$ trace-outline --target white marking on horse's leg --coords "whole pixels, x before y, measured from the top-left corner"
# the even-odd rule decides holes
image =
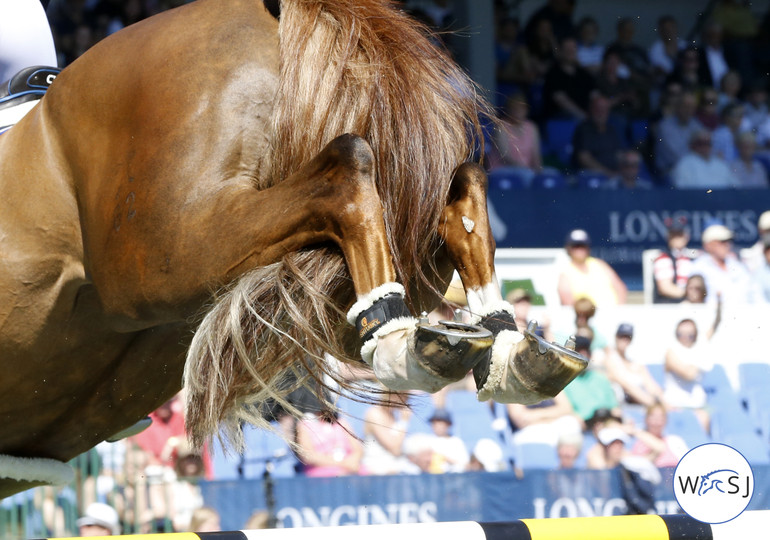
[[[472,233],[473,230],[475,226],[475,222],[473,220],[466,216],[462,216],[462,222],[465,229],[469,234]]]

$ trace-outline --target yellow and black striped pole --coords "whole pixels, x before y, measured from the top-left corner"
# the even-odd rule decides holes
[[[687,540],[765,540],[770,538],[770,511],[751,511],[744,513],[734,520],[720,524],[706,524],[684,515],[648,515],[547,519],[525,519],[509,522],[480,523],[471,521],[413,524],[355,526],[278,529],[205,533],[176,533],[103,538],[122,538],[134,540],[306,540],[312,536],[313,540],[424,540],[434,537],[443,540]]]

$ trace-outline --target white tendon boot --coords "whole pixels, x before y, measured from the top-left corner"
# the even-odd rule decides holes
[[[452,323],[446,325],[430,326],[411,316],[404,302],[404,287],[397,283],[385,283],[360,298],[351,308],[347,316],[348,321],[356,326],[363,345],[361,351],[362,360],[372,367],[378,380],[392,390],[419,390],[434,393],[448,384],[462,379],[474,366],[488,357],[493,341],[491,332],[481,328]]]

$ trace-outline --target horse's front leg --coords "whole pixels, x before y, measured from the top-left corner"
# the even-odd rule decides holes
[[[586,360],[572,350],[545,341],[527,329],[517,329],[512,305],[502,299],[494,268],[494,255],[495,245],[488,220],[486,200],[487,181],[485,172],[476,165],[468,163],[458,168],[453,179],[448,204],[444,211],[439,232],[445,242],[449,255],[465,286],[468,305],[474,320],[493,333],[495,340],[491,356],[473,367],[480,400],[493,399],[500,402],[535,403],[556,395],[587,366]]]

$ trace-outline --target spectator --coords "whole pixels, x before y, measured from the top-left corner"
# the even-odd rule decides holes
[[[766,79],[758,79],[750,83],[744,100],[745,116],[747,120],[749,129],[757,134],[757,142],[762,147],[767,139],[765,135],[766,130],[761,127],[766,125],[770,116],[767,102],[768,98],[767,89],[767,83]]]
[[[96,502],[88,505],[84,514],[76,522],[79,532],[79,536],[84,537],[120,535],[120,529],[119,518],[115,509],[108,505],[100,502]]]
[[[661,82],[667,76],[673,72],[678,53],[686,47],[686,42],[678,35],[678,25],[676,19],[670,15],[663,15],[658,20],[657,28],[659,38],[649,47],[648,56],[656,81]]]
[[[558,288],[560,298],[562,305],[573,305],[576,299],[583,297],[589,298],[597,307],[622,304],[626,303],[627,288],[615,271],[603,260],[590,256],[590,250],[591,242],[588,234],[583,229],[575,229],[569,233],[565,244],[565,248],[569,257],[569,262],[559,275]]]
[[[556,38],[560,40],[567,36],[573,35],[575,31],[573,20],[573,13],[575,0],[548,0],[541,8],[534,12],[528,21],[525,28],[525,34],[529,37],[533,31],[534,33],[541,20],[547,20],[552,28]]]
[[[733,232],[722,224],[712,224],[705,228],[701,237],[704,253],[695,260],[692,272],[702,274],[706,282],[707,294],[706,302],[714,302],[719,299],[726,304],[737,305],[750,302],[751,298],[751,281],[749,272],[732,250]]]
[[[578,120],[583,120],[587,118],[590,95],[595,86],[593,77],[577,63],[577,41],[572,37],[566,37],[560,41],[555,62],[546,73],[543,90],[544,104],[544,115],[545,119],[556,118],[570,118]]]
[[[506,301],[510,303],[514,309],[514,320],[519,331],[525,331],[531,322],[529,315],[532,305],[532,297],[529,291],[521,288],[517,288],[509,292],[506,296]],[[535,334],[543,338],[547,341],[553,341],[553,336],[550,329],[550,324],[548,318],[544,316],[544,319],[539,321],[535,330]]]
[[[712,155],[719,157],[728,162],[731,162],[738,158],[737,139],[742,130],[744,109],[740,104],[735,103],[725,106],[721,113],[721,125],[714,130],[712,136]]]
[[[718,96],[718,109],[721,113],[727,105],[741,105],[740,96],[743,83],[740,74],[736,71],[730,70],[721,78]]]
[[[649,457],[655,466],[661,468],[676,466],[689,449],[687,443],[678,435],[665,433],[668,417],[666,409],[662,404],[655,404],[648,407],[645,416],[645,423],[644,436],[638,436],[631,449],[631,454]]]
[[[685,288],[685,296],[682,303],[693,304],[704,304],[707,296],[706,282],[701,274],[693,274],[688,279]]]
[[[406,459],[406,463],[402,467],[400,472],[408,474],[437,473],[441,472],[435,465],[433,445],[433,436],[423,433],[416,433],[408,436],[404,441],[403,446],[403,454]]]
[[[700,67],[701,61],[699,51],[695,46],[689,46],[679,52],[674,69],[665,80],[665,84],[678,83],[685,92],[698,93],[705,85],[700,78]]]
[[[452,422],[451,414],[445,409],[435,409],[429,420],[434,437],[432,444],[433,455],[432,472],[463,472],[466,468],[470,459],[469,453],[462,439],[450,433]]]
[[[723,76],[731,69],[725,57],[725,52],[723,46],[723,29],[720,24],[712,20],[705,25],[702,35],[702,43],[699,52],[699,79],[703,86],[709,86],[718,89]]]
[[[624,150],[619,153],[618,165],[619,169],[618,174],[609,179],[604,187],[608,189],[619,189],[636,190],[634,189],[648,190],[654,187],[650,180],[641,176],[642,166],[642,156],[637,150]]]
[[[629,80],[619,77],[621,62],[619,53],[614,50],[607,50],[604,55],[596,79],[596,87],[598,91],[609,99],[611,112],[611,121],[618,125],[620,130],[624,130],[629,120],[633,117],[643,116],[642,100]]]
[[[706,87],[701,91],[700,98],[696,113],[696,118],[704,127],[710,131],[717,129],[721,124],[721,117],[719,109],[719,95],[717,91],[710,87]]]
[[[744,252],[743,261],[751,273],[760,268],[764,262],[764,247],[765,239],[770,233],[770,209],[762,213],[758,219],[757,224],[757,235],[758,239],[755,244]]]
[[[557,446],[557,454],[559,465],[559,469],[567,470],[576,468],[577,461],[582,451],[583,443],[583,435],[579,432],[569,431],[559,435]]]
[[[244,530],[248,531],[255,530],[260,530],[272,528],[271,525],[271,519],[270,513],[264,510],[255,510],[244,525]]]
[[[404,471],[405,462],[402,450],[402,446],[406,437],[411,411],[406,405],[407,394],[393,392],[389,394],[387,400],[381,404],[372,405],[365,413],[363,458],[361,465],[366,474],[379,475],[397,474]]]
[[[723,28],[725,57],[741,74],[744,80],[749,80],[754,76],[756,55],[753,44],[759,33],[759,20],[752,11],[750,2],[731,0],[721,0],[716,3],[711,14],[711,19],[720,24]]]
[[[518,47],[513,53],[498,75],[505,82],[516,85],[529,96],[542,93],[545,75],[553,63],[557,46],[550,22],[546,19],[540,19],[536,25],[533,33],[527,34],[524,46]]]
[[[583,371],[571,382],[567,386],[564,391],[575,412],[585,426],[598,410],[603,409],[614,411],[619,415],[620,411],[618,402],[614,391],[610,382],[606,376],[589,363],[588,368]],[[583,336],[575,336],[576,351],[590,361],[591,357],[591,341]]]
[[[647,89],[649,85],[650,66],[646,51],[634,42],[635,30],[635,24],[632,18],[624,17],[619,19],[616,28],[616,40],[608,46],[607,50],[617,52],[621,58],[622,64],[620,77],[631,79],[635,86],[639,85]]]
[[[668,227],[666,248],[653,262],[654,292],[653,299],[654,303],[676,303],[684,300],[687,282],[692,272],[693,261],[697,255],[695,251],[688,248],[690,237],[685,227],[680,224],[675,224]]]
[[[526,173],[531,177],[542,170],[541,145],[540,135],[537,125],[528,118],[529,107],[524,93],[518,91],[506,100],[505,116],[501,121],[494,135],[495,144],[490,154],[490,168],[511,167]]]
[[[142,449],[149,453],[151,470],[147,471],[148,476],[163,475],[163,468],[173,470],[177,447],[185,438],[184,420],[181,401],[179,399],[179,395],[175,395],[150,414],[152,422],[150,426],[142,432],[132,437],[133,441]]]
[[[575,328],[569,335],[581,335],[588,337],[591,342],[591,348],[594,353],[607,347],[607,339],[591,325],[591,319],[595,316],[597,308],[593,301],[586,297],[581,297],[576,300],[574,304],[575,318]],[[594,357],[594,364],[603,364],[603,357],[599,363]]]
[[[589,469],[612,469],[619,466],[622,460],[628,453],[627,447],[631,444],[631,439],[620,424],[612,424],[599,430],[597,434],[597,442],[595,446],[588,450],[586,467]]]
[[[337,414],[331,411],[323,411],[317,414],[308,413],[297,423],[297,453],[304,466],[304,474],[309,477],[334,477],[358,474],[363,453],[361,444],[352,433],[352,428],[345,419],[339,419]]]
[[[754,271],[753,275],[753,279],[756,287],[754,301],[757,303],[770,303],[770,234],[766,234],[762,239],[764,250],[764,264]]]
[[[697,105],[697,99],[694,93],[684,91],[675,101],[672,115],[663,117],[656,130],[657,138],[654,149],[656,167],[660,174],[668,174],[682,157],[688,153],[688,142],[694,134],[700,132],[704,129],[701,123],[694,117]]]
[[[210,507],[205,506],[196,510],[193,514],[190,523],[189,532],[221,532],[220,515],[216,510]]]
[[[737,156],[731,161],[730,166],[735,177],[737,183],[736,187],[747,189],[760,189],[769,187],[767,172],[763,164],[755,157],[757,148],[756,138],[753,132],[747,131],[738,134],[736,138]]]
[[[708,398],[700,381],[702,374],[712,369],[713,363],[705,347],[697,341],[698,337],[698,331],[696,323],[691,319],[683,319],[677,324],[675,333],[676,339],[672,346],[668,347],[665,354],[664,399],[671,408],[692,410],[705,430],[709,432],[710,420],[706,407]],[[718,317],[711,331],[713,332],[718,324]]]
[[[512,403],[506,405],[511,427],[513,431],[513,442],[517,444],[528,443],[542,443],[552,445],[555,449],[560,434],[571,431],[581,431],[582,426],[575,416],[575,412],[567,396],[563,392],[552,398],[536,404],[527,405]]]
[[[172,508],[169,513],[172,518],[173,527],[175,531],[184,531],[189,529],[191,519],[195,511],[203,506],[203,499],[201,489],[199,484],[205,475],[203,459],[201,455],[193,452],[188,448],[181,450],[175,464],[175,479],[169,486],[169,501]]]
[[[694,133],[690,137],[690,151],[677,162],[671,174],[672,185],[679,189],[724,189],[735,187],[737,181],[726,161],[719,157],[712,155],[712,136],[707,130],[703,129]]]
[[[605,362],[608,379],[620,389],[619,401],[624,402],[629,405],[640,405],[648,407],[656,403],[663,403],[663,391],[650,373],[646,365],[635,361],[627,355],[632,342],[634,329],[632,325],[627,323],[623,323],[618,326],[615,339],[615,347],[609,351]]]
[[[573,166],[578,169],[587,170],[602,174],[609,178],[617,174],[618,168],[618,157],[622,148],[620,135],[612,125],[608,123],[610,111],[610,101],[602,94],[596,92],[591,95],[588,114],[588,118],[580,123],[575,130],[572,141],[573,145]]]
[[[593,17],[587,16],[582,19],[578,24],[578,28],[577,32],[578,42],[577,58],[580,65],[590,73],[595,76],[598,74],[604,54],[605,48],[603,45],[598,43],[599,27],[597,21]]]
[[[498,472],[506,470],[503,451],[499,444],[493,440],[488,438],[482,438],[475,445],[468,464],[466,468],[467,471],[475,471]]]
[[[496,25],[495,48],[496,69],[497,79],[498,83],[509,84],[514,82],[510,77],[506,67],[511,64],[516,52],[522,45],[519,40],[519,20],[516,18],[505,16],[499,19]]]

